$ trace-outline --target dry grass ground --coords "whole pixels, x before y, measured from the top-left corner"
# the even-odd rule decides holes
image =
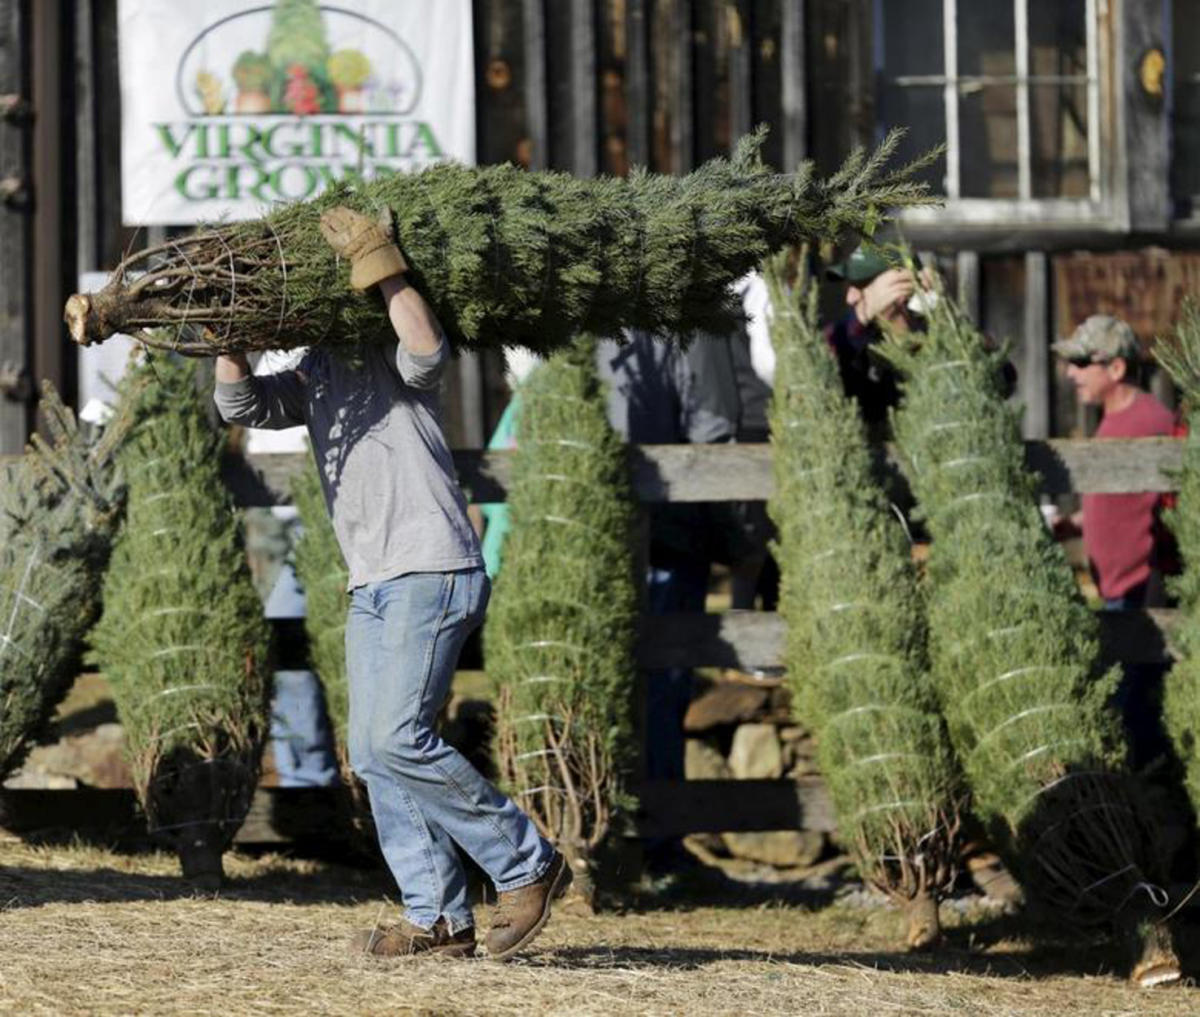
[[[34,847],[0,835],[0,1013],[23,1015],[191,1015],[560,1014],[678,1014],[933,1015],[1189,1015],[1200,1013],[1200,990],[1184,987],[1139,993],[1112,975],[1107,956],[1079,943],[1035,951],[1026,941],[999,932],[984,916],[958,923],[945,949],[924,957],[895,952],[896,914],[887,910],[837,905],[814,911],[793,902],[717,907],[648,901],[636,910],[592,916],[558,912],[530,954],[514,962],[414,960],[379,961],[346,953],[350,932],[387,915],[379,874],[308,861],[229,855],[230,886],[217,897],[192,897],[177,876],[175,859],[162,855],[124,855],[88,847]]]

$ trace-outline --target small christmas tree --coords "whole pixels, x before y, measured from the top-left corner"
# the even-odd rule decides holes
[[[210,886],[221,879],[221,857],[245,815],[256,785],[268,719],[268,629],[246,563],[237,516],[218,472],[221,438],[209,424],[193,366],[160,359],[139,368],[123,388],[137,423],[118,459],[129,484],[127,515],[104,583],[104,611],[92,634],[95,656],[110,683],[122,723],[136,791],[152,830],[178,850],[185,877]]]
[[[887,208],[928,202],[923,185],[912,182],[910,166],[891,173],[883,168],[898,139],[891,137],[870,158],[859,152],[830,180],[817,180],[807,165],[794,175],[773,174],[758,158],[763,132],[742,140],[732,160],[715,159],[683,178],[637,172],[629,178],[581,179],[555,172],[526,172],[510,165],[483,167],[441,164],[417,173],[384,176],[353,190],[341,185],[310,201],[286,205],[261,220],[216,226],[138,253],[121,264],[101,292],[71,296],[65,312],[74,340],[85,345],[124,331],[182,353],[207,356],[214,352],[319,344],[350,345],[391,334],[381,301],[347,289],[348,266],[337,259],[317,229],[321,212],[340,204],[389,219],[410,266],[409,278],[430,303],[453,345],[522,346],[541,353],[563,347],[582,331],[609,336],[627,324],[666,336],[683,336],[696,329],[722,333],[735,325],[740,306],[728,287],[770,252],[808,237],[832,238],[847,230],[872,232]]]
[[[40,410],[48,441],[36,435],[0,490],[0,779],[18,765],[78,673],[84,638],[99,610],[101,585],[123,506],[124,490],[112,465],[113,454],[129,429],[127,419],[112,420],[99,441],[90,442],[51,385],[45,384]]]
[[[595,341],[585,337],[538,368],[523,386],[509,494],[511,525],[485,631],[486,667],[497,689],[499,767],[510,794],[566,856],[580,876],[590,876],[596,850],[609,832],[615,812],[629,803],[623,780],[633,756],[632,727],[636,593],[631,546],[632,502],[624,444],[608,423],[594,361]],[[582,879],[589,900],[594,880]]]
[[[902,905],[908,914],[908,945],[923,948],[939,938],[938,901],[955,880],[961,789],[957,767],[949,750],[925,658],[925,620],[908,543],[879,485],[856,404],[844,396],[835,362],[816,324],[816,288],[808,283],[788,293],[782,262],[777,259],[766,272],[773,310],[771,336],[777,359],[772,420],[776,493],[769,506],[779,534],[776,550],[781,570],[780,610],[788,625],[787,670],[802,719],[816,734],[821,767],[837,810],[839,836],[853,852],[862,877]]]
[[[1173,591],[1179,598],[1180,622],[1173,636],[1180,654],[1164,683],[1164,722],[1184,771],[1185,783],[1194,812],[1200,817],[1200,445],[1200,306],[1193,298],[1185,302],[1174,338],[1155,343],[1155,356],[1183,393],[1187,409],[1188,436],[1183,445],[1183,467],[1179,476],[1178,506],[1168,513],[1168,523],[1177,540],[1185,568],[1181,575],[1173,579]]]
[[[296,573],[305,593],[305,627],[309,641],[311,661],[324,687],[328,709],[335,736],[340,767],[344,778],[350,777],[346,746],[349,700],[345,656],[345,626],[349,599],[347,593],[348,572],[331,523],[315,462],[311,459],[292,484],[293,499],[303,528],[294,553]]]
[[[1158,922],[1163,871],[1153,826],[1127,773],[1117,719],[1107,703],[1116,685],[1116,671],[1101,672],[1096,618],[1084,603],[1062,549],[1051,537],[1035,501],[1035,478],[1025,469],[1018,410],[1005,402],[1001,386],[1005,352],[989,348],[978,331],[942,293],[930,311],[928,332],[916,337],[893,335],[885,351],[905,377],[903,403],[894,420],[898,447],[933,540],[928,566],[931,668],[955,746],[969,780],[975,809],[986,823],[1011,868],[1021,877],[1032,899],[1055,923],[1082,926],[1115,924],[1135,938],[1140,953],[1132,974],[1142,985],[1179,977],[1179,968],[1166,929]]]

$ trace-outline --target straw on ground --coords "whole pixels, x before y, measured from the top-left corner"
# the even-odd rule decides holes
[[[587,917],[559,912],[529,954],[506,966],[482,961],[402,960],[383,962],[345,952],[351,930],[379,919],[384,888],[377,873],[280,858],[229,857],[230,888],[217,897],[189,897],[171,856],[129,856],[86,847],[31,847],[19,841],[0,839],[0,906],[4,931],[4,958],[0,968],[0,1012],[27,1015],[193,1015],[540,1014],[804,1014],[825,1015],[968,1013],[982,1015],[1132,1014],[1183,1017],[1200,1009],[1200,991],[1182,986],[1157,993],[1133,990],[1105,971],[1108,958],[1076,943],[1034,953],[1023,939],[992,939],[987,922],[950,929],[951,946],[931,956],[912,956],[892,950],[899,912],[837,905],[813,912],[799,906],[675,907]]]

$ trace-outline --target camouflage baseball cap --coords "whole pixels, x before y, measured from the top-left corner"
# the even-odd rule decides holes
[[[1069,338],[1052,343],[1054,353],[1065,360],[1103,363],[1119,357],[1128,361],[1137,361],[1141,355],[1141,347],[1131,327],[1124,321],[1111,315],[1097,314],[1086,319]]]
[[[852,253],[843,260],[829,265],[826,269],[826,274],[830,279],[842,280],[855,285],[869,281],[893,266],[878,250],[860,244]]]

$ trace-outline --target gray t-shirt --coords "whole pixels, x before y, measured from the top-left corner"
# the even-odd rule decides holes
[[[440,424],[437,388],[450,352],[444,338],[436,354],[415,356],[396,341],[363,346],[361,363],[353,365],[318,348],[309,352],[295,369],[216,385],[214,401],[226,422],[261,428],[281,428],[302,424],[307,426],[335,532],[348,567],[350,588],[410,573],[455,571],[482,566],[478,540],[467,516],[465,500],[455,478],[451,455]]]

